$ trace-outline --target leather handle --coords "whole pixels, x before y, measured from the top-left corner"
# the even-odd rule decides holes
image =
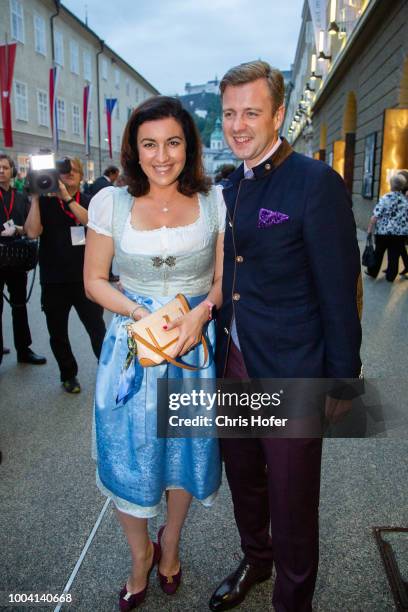
[[[197,371],[205,367],[209,356],[209,352],[207,342],[203,334],[200,341],[203,345],[204,353],[204,365],[200,367],[196,367],[185,364],[177,361],[159,348],[150,343],[136,332],[133,330],[132,334],[136,339],[138,341],[163,359],[175,366],[184,369],[192,371]]]

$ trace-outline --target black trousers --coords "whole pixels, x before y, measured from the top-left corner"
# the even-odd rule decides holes
[[[367,269],[367,272],[370,276],[377,277],[382,265],[383,258],[386,250],[388,255],[388,264],[386,274],[386,279],[391,282],[395,279],[398,273],[399,258],[405,251],[405,236],[387,235],[381,235],[377,234],[375,237],[375,255],[376,259],[375,266]],[[404,266],[406,261],[403,256]]]
[[[94,354],[99,359],[106,328],[103,318],[103,308],[88,299],[85,294],[83,282],[74,282],[72,283],[50,284],[42,284],[42,294],[41,298],[42,308],[45,314],[50,340],[50,345],[59,367],[61,381],[65,381],[77,375],[78,371],[78,366],[72,351],[68,333],[68,324],[70,309],[74,307],[90,338]]]
[[[319,557],[319,537],[318,520],[322,439],[304,439],[266,438],[234,439],[221,439],[221,447],[234,507],[234,513],[241,539],[241,546],[247,560],[254,565],[271,568],[274,563],[276,570],[276,577],[273,595],[273,604],[276,612],[311,612]],[[239,379],[248,378],[242,355],[232,341],[227,364],[226,377]]]
[[[27,273],[23,271],[0,271],[0,362],[1,364],[3,353],[3,343],[2,322],[3,304],[4,300],[3,295],[5,285],[9,293],[11,305],[14,343],[17,353],[22,353],[26,351],[32,342],[28,321],[26,302]]]

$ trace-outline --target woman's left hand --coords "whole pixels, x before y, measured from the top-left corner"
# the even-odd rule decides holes
[[[166,331],[178,328],[179,330],[179,338],[174,348],[168,351],[172,357],[181,356],[185,354],[200,342],[203,326],[208,320],[208,306],[205,304],[200,304],[185,315],[168,324],[165,328]]]

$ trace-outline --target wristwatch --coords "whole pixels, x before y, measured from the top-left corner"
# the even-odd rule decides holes
[[[75,199],[72,197],[67,201],[64,200],[65,207],[69,207],[70,203],[75,202]]]

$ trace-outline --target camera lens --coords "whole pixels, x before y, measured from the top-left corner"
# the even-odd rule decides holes
[[[39,175],[37,178],[37,185],[40,190],[45,191],[49,190],[52,184],[52,179],[49,175],[45,174],[43,175]]]

